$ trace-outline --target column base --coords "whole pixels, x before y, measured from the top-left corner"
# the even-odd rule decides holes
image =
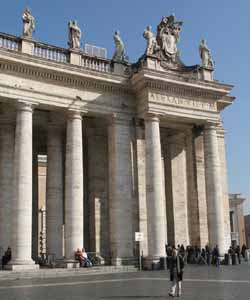
[[[166,257],[163,257],[165,256],[159,257],[160,256],[154,257],[148,256],[143,259],[143,269],[148,270],[164,270],[166,267]]]
[[[62,268],[72,269],[75,268],[80,268],[80,264],[79,261],[73,260],[63,260],[61,261],[57,261],[57,262],[56,266]]]
[[[111,265],[116,266],[131,265],[135,265],[137,263],[138,259],[134,257],[125,257],[127,258],[123,257],[124,258],[116,257],[112,257],[111,260]]]
[[[40,268],[40,266],[33,261],[18,261],[16,262],[14,261],[4,266],[5,271],[6,270],[17,271],[38,271]]]

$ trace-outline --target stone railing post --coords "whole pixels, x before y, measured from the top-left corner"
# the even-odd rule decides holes
[[[75,49],[69,49],[70,53],[70,62],[71,64],[81,66],[81,61],[82,55],[80,51],[81,50]]]
[[[33,55],[34,53],[34,47],[35,45],[34,40],[28,38],[22,37],[21,44],[21,52],[26,54]]]

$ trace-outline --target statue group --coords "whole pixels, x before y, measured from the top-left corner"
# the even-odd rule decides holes
[[[147,41],[147,45],[145,53],[146,56],[155,56],[160,60],[163,67],[172,67],[176,68],[184,66],[179,57],[179,53],[177,45],[180,39],[180,34],[183,23],[184,22],[176,21],[175,16],[173,15],[163,17],[157,28],[156,37],[152,31],[151,26],[147,26],[143,32],[143,36]],[[71,49],[79,50],[81,46],[81,30],[78,25],[76,20],[68,22],[68,44]],[[125,52],[125,45],[121,38],[119,31],[116,31],[113,37],[115,46],[115,50],[112,59],[113,62],[123,63],[127,63]],[[22,16],[23,24],[23,36],[27,38],[31,38],[35,30],[35,19],[32,15],[30,9],[26,8]],[[206,44],[206,40],[202,40],[199,47],[199,51],[202,63],[202,67],[213,70],[214,68],[214,63],[209,49]]]
[[[172,66],[179,67],[178,66],[183,66],[179,56],[179,51],[177,45],[180,40],[180,34],[183,23],[175,20],[175,16],[173,14],[167,17],[165,15],[157,27],[157,32],[156,37],[152,31],[151,26],[147,26],[143,33],[143,37],[147,40],[147,45],[145,55],[149,55],[157,56],[161,61],[163,66]],[[206,40],[202,40],[199,49],[199,51],[202,63],[202,67],[213,69],[214,67],[214,63],[211,56],[210,51],[206,44]]]
[[[157,27],[157,33],[156,38],[151,30],[151,26],[148,26],[144,31],[143,36],[147,41],[146,55],[156,55],[161,58],[169,61],[170,62],[176,62],[178,55],[177,43],[179,42],[182,22],[177,22],[174,15],[170,15],[169,17],[163,17],[160,23]]]

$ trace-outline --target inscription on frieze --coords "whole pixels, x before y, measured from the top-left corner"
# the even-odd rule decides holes
[[[149,93],[149,101],[151,101],[179,107],[186,108],[191,108],[204,110],[209,111],[216,111],[216,103],[210,100],[211,101],[207,100],[202,101],[200,100],[196,100],[180,97],[163,94],[155,93]]]

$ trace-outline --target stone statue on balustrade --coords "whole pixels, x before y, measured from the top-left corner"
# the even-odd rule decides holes
[[[115,47],[115,51],[113,55],[112,60],[115,62],[126,62],[125,50],[125,46],[124,43],[121,38],[120,35],[119,31],[116,31],[113,38],[114,38]]]
[[[29,8],[26,8],[24,12],[22,17],[23,23],[23,36],[24,36],[28,38],[32,38],[33,33],[35,30],[35,19],[31,14],[31,12]]]
[[[81,41],[81,29],[78,27],[77,22],[78,21],[74,20],[68,23],[68,33],[69,31],[68,43],[69,47],[73,49],[80,49]]]
[[[214,64],[213,60],[211,56],[210,49],[207,47],[206,42],[205,40],[202,40],[199,47],[199,51],[202,63],[202,66],[206,68],[213,69],[214,69]]]
[[[147,41],[146,55],[150,55],[155,54],[159,47],[157,43],[156,38],[153,33],[152,30],[151,26],[147,26],[143,33],[143,36]]]

